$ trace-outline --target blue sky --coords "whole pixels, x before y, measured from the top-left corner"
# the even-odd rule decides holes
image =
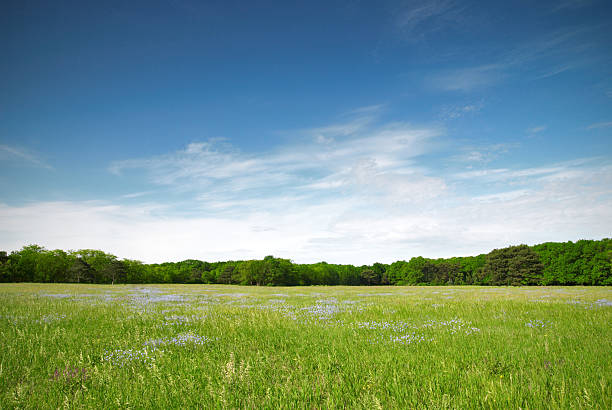
[[[125,257],[154,262],[196,258],[210,261],[255,258],[271,254],[300,262],[371,263],[408,259],[413,256],[442,257],[477,254],[507,245],[610,237],[612,224],[612,4],[602,0],[486,2],[435,1],[207,2],[177,0],[137,2],[4,1],[0,12],[0,210],[0,249],[15,250],[30,243],[61,249],[97,248]]]

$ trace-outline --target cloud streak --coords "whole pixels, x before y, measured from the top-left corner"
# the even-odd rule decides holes
[[[576,28],[572,29],[562,30],[553,32],[535,41],[516,46],[508,51],[491,58],[486,63],[444,70],[431,74],[425,81],[431,88],[446,91],[453,91],[468,92],[481,90],[502,82],[520,73],[532,80],[538,80],[548,78],[583,66],[593,61],[593,57],[585,58],[585,51],[594,47],[584,37],[596,28]]]
[[[54,168],[44,162],[34,155],[24,150],[14,147],[2,144],[0,144],[0,160],[4,159],[7,160],[16,160],[26,164],[47,169],[52,169]]]
[[[612,127],[612,121],[607,121],[609,122],[601,122],[592,124],[587,127],[587,129],[596,129],[607,128]]]
[[[464,20],[464,12],[466,7],[455,1],[449,0],[432,0],[428,1],[411,1],[407,2],[395,12],[395,24],[406,40],[414,40],[422,37],[430,33],[460,22]]]

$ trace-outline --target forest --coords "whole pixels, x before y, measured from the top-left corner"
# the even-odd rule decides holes
[[[533,246],[521,245],[494,250],[489,253],[475,256],[431,259],[420,256],[387,264],[379,263],[360,266],[325,263],[297,264],[290,260],[268,256],[261,260],[210,262],[191,259],[178,262],[146,264],[136,260],[122,259],[100,250],[86,249],[72,251],[48,250],[38,245],[29,245],[10,253],[0,251],[0,282],[89,283],[112,284],[138,283],[231,284],[267,286],[320,285],[496,285],[612,285],[612,239],[606,238],[601,240],[582,240],[562,243],[548,242]]]

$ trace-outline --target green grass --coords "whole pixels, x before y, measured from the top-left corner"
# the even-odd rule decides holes
[[[520,288],[449,287],[316,287],[266,288],[213,285],[85,285],[1,284],[0,291],[0,408],[116,407],[157,408],[612,408],[612,288],[560,287]]]

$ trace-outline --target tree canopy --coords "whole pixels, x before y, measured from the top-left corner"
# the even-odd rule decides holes
[[[291,260],[267,256],[261,260],[210,262],[191,259],[179,262],[167,262],[159,264],[145,264],[136,260],[122,259],[100,250],[86,249],[74,251],[48,250],[38,245],[29,245],[10,253],[0,251],[0,282],[109,283],[210,283],[267,286],[316,285],[612,285],[612,239],[608,239],[558,243],[550,242],[532,246],[522,245],[493,250],[489,253],[475,256],[431,259],[420,256],[387,264],[377,263],[362,266],[331,264],[324,262],[309,264],[295,264]]]

